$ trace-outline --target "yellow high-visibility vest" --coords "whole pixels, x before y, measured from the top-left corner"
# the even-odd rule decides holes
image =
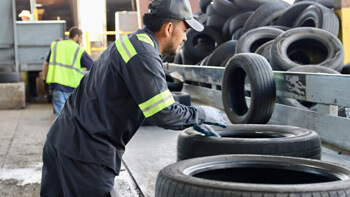
[[[77,43],[71,40],[63,40],[65,41],[53,42],[51,44],[51,52],[46,82],[47,84],[55,83],[74,88],[76,88],[79,84],[84,75],[82,71],[80,60],[84,52],[84,49],[80,47]]]

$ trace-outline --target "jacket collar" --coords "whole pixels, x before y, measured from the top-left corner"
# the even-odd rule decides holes
[[[154,43],[155,49],[158,53],[158,55],[162,55],[161,54],[158,41],[155,35],[154,34],[149,28],[145,27],[142,29],[142,30],[149,35],[151,39],[152,39]]]

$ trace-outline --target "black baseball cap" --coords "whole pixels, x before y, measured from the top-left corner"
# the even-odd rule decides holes
[[[200,32],[204,29],[203,25],[193,18],[192,12],[190,4],[188,0],[152,0],[149,5],[148,7],[149,9],[149,13],[157,16],[171,19],[182,20],[186,22],[189,26],[195,30]]]

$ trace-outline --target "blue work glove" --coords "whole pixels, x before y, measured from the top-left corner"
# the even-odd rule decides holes
[[[193,127],[195,130],[200,132],[208,136],[222,137],[209,125],[205,124],[200,124],[202,125],[194,125]]]
[[[206,116],[204,122],[205,124],[216,125],[225,128],[227,127],[227,124],[222,113],[218,110],[212,107],[206,106],[200,106],[204,111]]]

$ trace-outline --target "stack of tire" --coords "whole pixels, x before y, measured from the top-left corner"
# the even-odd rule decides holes
[[[344,65],[344,50],[342,44],[337,37],[339,30],[339,20],[333,10],[334,0],[313,0],[307,1],[297,0],[291,5],[282,0],[198,0],[201,10],[195,13],[197,20],[201,22],[205,28],[203,32],[197,32],[191,29],[187,33],[187,41],[174,59],[164,58],[164,61],[173,62],[179,64],[219,66],[226,67],[230,58],[239,53],[255,53],[261,55],[266,58],[274,71],[308,72],[334,74],[350,74],[350,64]],[[316,111],[318,106],[314,103],[304,102],[279,96],[275,102],[296,107]],[[348,108],[340,107],[339,116],[348,117],[344,112],[350,111]]]
[[[265,124],[270,120],[276,99],[276,91],[273,70],[297,72],[312,72],[338,74],[343,69],[344,53],[342,45],[336,36],[339,30],[339,21],[331,9],[333,5],[333,0],[296,1],[292,6],[278,0],[199,0],[201,11],[196,19],[206,26],[203,33],[188,30],[188,40],[173,61],[179,64],[193,64],[225,67],[222,83],[222,98],[225,111],[232,124],[225,128],[213,127],[222,138],[205,136],[191,128],[182,131],[178,136],[177,155],[178,162],[165,167],[158,173],[155,197],[189,196],[193,197],[206,196],[220,196],[224,197],[247,196],[350,196],[350,170],[339,165],[316,160],[321,158],[321,139],[315,131],[291,126]],[[289,100],[284,102],[294,103],[298,101]],[[245,99],[248,93],[250,98],[249,102]]]

